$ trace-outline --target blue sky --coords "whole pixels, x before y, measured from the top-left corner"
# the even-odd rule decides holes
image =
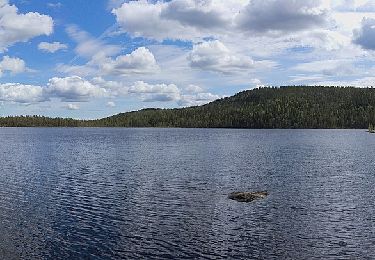
[[[204,104],[221,97],[232,95],[240,91],[270,85],[349,85],[363,87],[375,85],[374,66],[375,34],[375,2],[364,0],[210,0],[133,1],[111,0],[46,0],[0,0],[0,116],[33,114],[79,118],[98,118],[122,112],[149,107],[170,108]]]

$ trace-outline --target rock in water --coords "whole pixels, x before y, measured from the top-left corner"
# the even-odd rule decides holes
[[[259,191],[257,192],[233,192],[228,195],[228,198],[240,202],[249,202],[259,199],[265,198],[268,194],[268,192],[266,191]]]

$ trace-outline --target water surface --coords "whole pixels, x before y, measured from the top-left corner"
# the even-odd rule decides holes
[[[0,259],[63,259],[82,258],[87,259],[192,258],[215,259],[219,258],[250,259],[375,259],[375,235],[375,137],[362,130],[236,130],[214,129],[138,129],[104,128],[0,128]],[[266,199],[250,203],[239,203],[227,199],[227,193],[237,190],[268,190],[270,194]]]

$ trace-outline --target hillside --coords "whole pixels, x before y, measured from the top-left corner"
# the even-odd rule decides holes
[[[375,88],[331,87],[288,86],[277,88],[262,88],[241,92],[233,96],[218,100],[202,106],[176,109],[146,109],[138,111],[118,114],[110,117],[96,120],[82,121],[70,119],[38,117],[14,117],[0,118],[0,126],[104,126],[127,127],[191,127],[214,128],[367,128],[370,123],[375,122]]]

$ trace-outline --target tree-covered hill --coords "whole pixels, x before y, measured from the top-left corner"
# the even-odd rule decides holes
[[[277,88],[262,88],[241,92],[233,96],[218,100],[202,106],[174,109],[146,109],[138,111],[123,113],[102,119],[82,121],[70,119],[37,117],[12,117],[0,118],[0,126],[104,126],[127,127],[190,127],[241,128],[367,128],[370,123],[375,123],[375,88],[333,87],[325,87],[289,86]]]

